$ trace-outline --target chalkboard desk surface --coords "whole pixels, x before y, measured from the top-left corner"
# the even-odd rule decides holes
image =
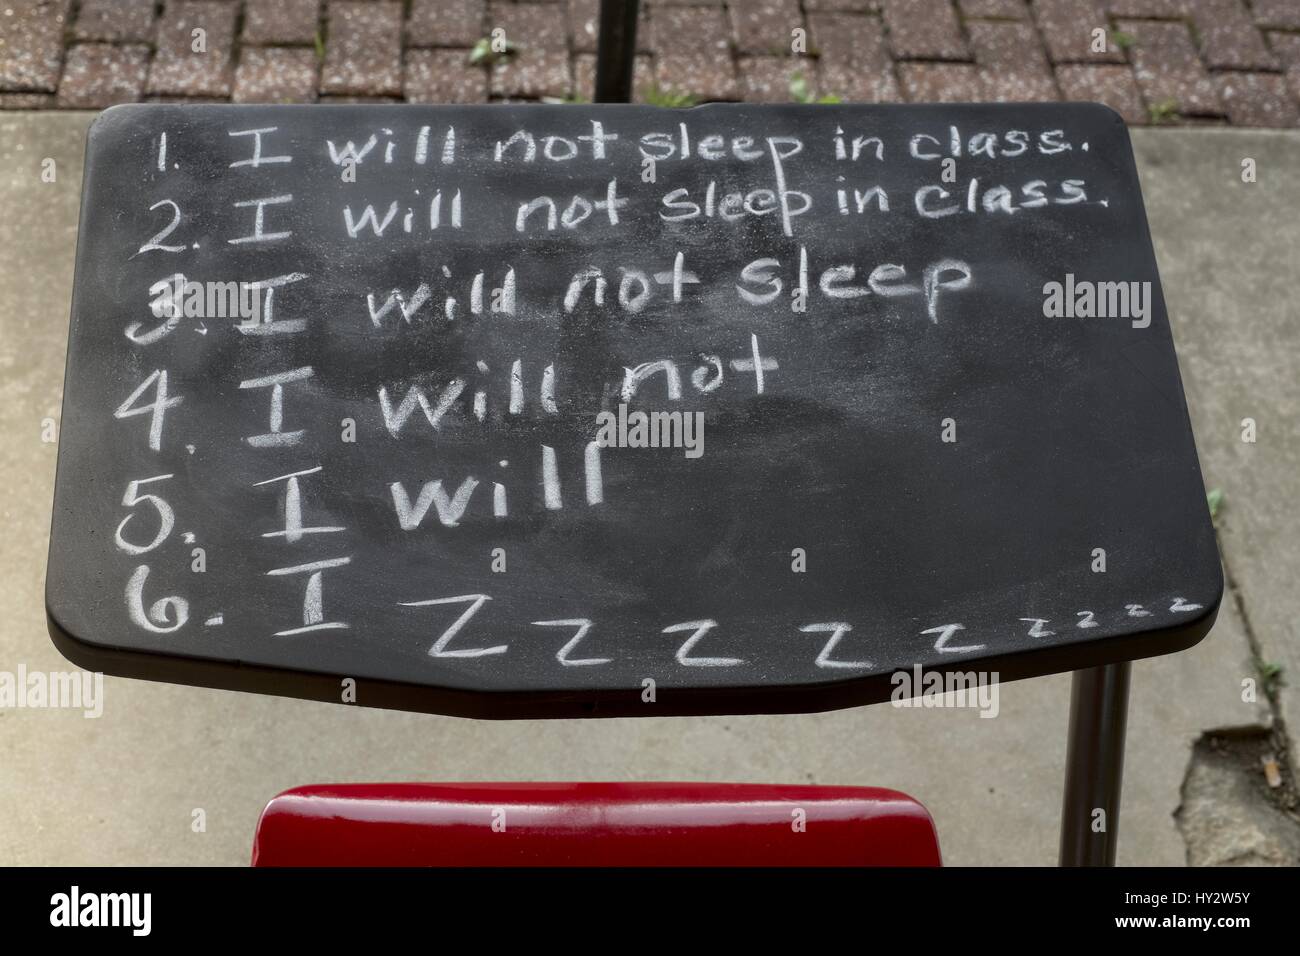
[[[1099,105],[711,106],[684,111],[632,107],[126,106],[106,111],[89,132],[47,586],[50,632],[70,660],[111,674],[476,717],[651,715],[825,710],[889,699],[905,673],[985,673],[1011,680],[1179,651],[1208,632],[1223,593],[1220,567],[1134,163],[1124,123]]]

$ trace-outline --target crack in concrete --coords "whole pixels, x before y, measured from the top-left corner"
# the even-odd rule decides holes
[[[1277,687],[1258,668],[1264,657],[1242,595],[1220,542],[1220,551],[1228,593],[1239,616],[1271,717],[1269,729],[1246,725],[1205,730],[1193,744],[1180,793],[1180,803],[1172,814],[1186,849],[1186,861],[1189,866],[1288,866],[1300,864],[1300,818],[1295,775],[1288,758],[1289,740],[1277,697]],[[1277,761],[1283,785],[1273,789],[1265,783],[1260,760],[1267,755]]]

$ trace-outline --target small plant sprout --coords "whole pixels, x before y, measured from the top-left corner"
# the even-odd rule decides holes
[[[469,61],[470,65],[492,65],[505,60],[517,53],[519,47],[514,43],[501,37],[483,37],[475,43],[470,52]]]
[[[647,105],[670,108],[688,108],[696,106],[699,101],[695,95],[687,92],[665,89],[656,85],[647,90],[643,96]]]
[[[1207,503],[1212,521],[1216,521],[1223,502],[1224,496],[1222,489],[1216,488],[1207,492]]]
[[[1149,110],[1150,121],[1156,125],[1174,122],[1179,116],[1179,103],[1173,99],[1169,99],[1150,105]]]
[[[832,94],[816,95],[809,85],[805,75],[801,72],[796,72],[790,76],[789,91],[793,101],[804,104],[838,104],[842,102],[839,96]]]
[[[1132,34],[1117,29],[1111,31],[1110,37],[1115,46],[1121,50],[1126,51],[1132,48],[1136,45],[1136,37]]]

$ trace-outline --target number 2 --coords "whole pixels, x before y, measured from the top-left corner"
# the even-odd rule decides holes
[[[136,255],[151,251],[179,252],[185,249],[186,245],[165,245],[161,242],[166,238],[179,226],[181,219],[181,213],[177,203],[169,199],[163,199],[149,208],[151,212],[165,205],[170,205],[173,210],[173,218],[169,224],[140,247]]]

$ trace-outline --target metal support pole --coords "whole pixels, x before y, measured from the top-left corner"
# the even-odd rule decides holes
[[[1131,663],[1125,662],[1073,672],[1059,860],[1061,866],[1114,866],[1116,854]]]
[[[601,0],[595,85],[595,103],[627,103],[631,102],[639,0]]]

